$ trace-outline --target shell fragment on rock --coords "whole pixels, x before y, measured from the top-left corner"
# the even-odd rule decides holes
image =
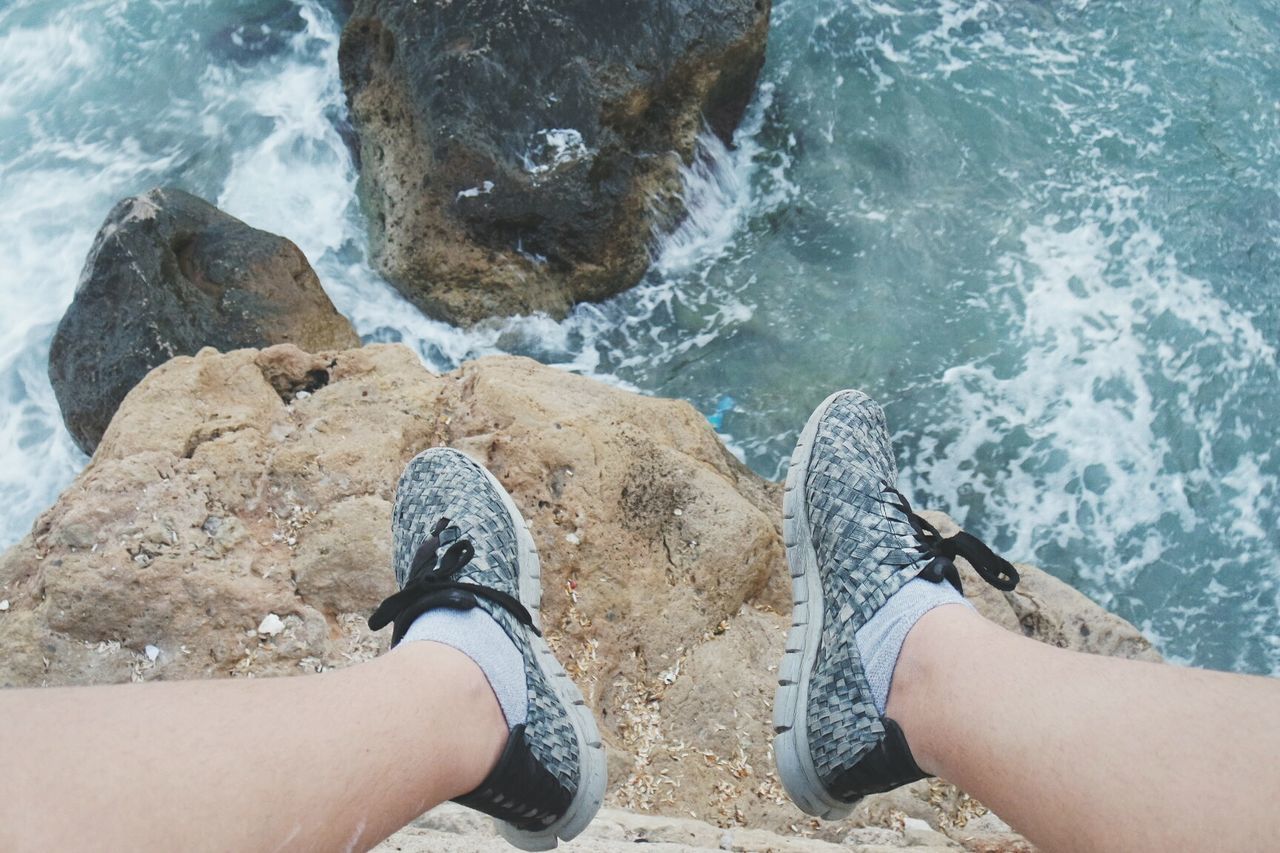
[[[269,613],[261,622],[257,629],[258,634],[273,637],[279,634],[284,628],[284,624],[281,618],[274,613]]]

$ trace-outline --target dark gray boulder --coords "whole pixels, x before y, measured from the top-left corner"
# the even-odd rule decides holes
[[[361,188],[375,263],[393,284],[427,313],[457,323],[538,310],[561,316],[576,302],[606,298],[635,284],[647,269],[653,233],[672,227],[680,219],[680,167],[695,157],[696,137],[704,123],[727,141],[743,115],[764,58],[771,0],[357,0],[339,49],[342,78],[360,142]]]
[[[178,355],[191,355],[207,345],[223,351],[289,342],[311,352],[358,347],[359,339],[349,322],[334,308],[301,250],[288,239],[251,227],[206,202],[183,191],[165,188],[121,201],[111,210],[89,253],[73,301],[59,323],[50,351],[49,376],[67,427],[80,449],[92,454],[122,399],[151,369]]]

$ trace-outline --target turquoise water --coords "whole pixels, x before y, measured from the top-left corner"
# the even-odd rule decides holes
[[[484,352],[513,351],[652,393],[684,397],[709,414],[721,409],[726,440],[761,474],[777,477],[807,412],[834,387],[861,386],[885,402],[914,502],[948,510],[1015,560],[1040,563],[1144,628],[1173,659],[1222,668],[1280,674],[1280,518],[1280,385],[1280,9],[1264,3],[778,2],[761,91],[732,151],[711,141],[686,181],[693,217],[655,247],[655,266],[642,286],[602,306],[583,306],[564,323],[528,317],[464,332],[417,316],[369,269],[350,159],[340,132],[344,111],[336,67],[336,2],[16,2],[0,3],[0,472],[0,544],[15,540],[84,462],[62,431],[43,370],[48,343],[97,226],[115,199],[167,181],[203,195],[251,223],[294,238],[367,340],[404,340],[439,370]]]

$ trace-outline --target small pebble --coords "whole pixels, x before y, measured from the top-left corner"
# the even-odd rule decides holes
[[[273,636],[277,635],[284,629],[284,624],[280,617],[273,613],[269,613],[262,621],[258,627],[257,632],[262,635]]]
[[[6,599],[1,601],[0,602],[0,612],[8,611],[10,607],[10,602]]]
[[[579,535],[576,533],[570,533],[565,535],[565,541],[573,545],[579,545],[581,541]]]
[[[149,661],[155,662],[162,651],[154,645],[149,644],[144,647],[144,652]]]

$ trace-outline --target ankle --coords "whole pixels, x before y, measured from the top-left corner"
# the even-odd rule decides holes
[[[527,721],[528,701],[525,659],[506,630],[485,610],[478,606],[463,610],[444,608],[432,609],[418,616],[404,634],[401,645],[414,642],[431,641],[453,648],[470,658],[481,670],[498,701],[509,730]]]
[[[933,775],[941,774],[940,754],[935,746],[945,743],[946,734],[943,728],[946,700],[942,686],[944,677],[953,671],[977,638],[991,624],[969,607],[941,606],[929,611],[916,622],[904,641],[893,675],[885,714],[901,726],[916,762],[923,770]]]
[[[931,610],[946,605],[970,606],[952,585],[915,578],[902,585],[856,633],[855,638],[871,697],[879,715],[885,714],[893,676],[906,638],[917,622]]]
[[[498,699],[483,670],[466,654],[448,645],[431,641],[405,642],[379,660],[398,660],[415,672],[402,678],[402,683],[414,685],[424,692],[416,700],[426,702],[438,698],[441,684],[448,684],[449,717],[455,733],[454,748],[435,754],[432,759],[445,769],[452,785],[445,798],[463,795],[475,789],[496,765],[509,739],[510,730]],[[416,701],[406,696],[404,701]]]

